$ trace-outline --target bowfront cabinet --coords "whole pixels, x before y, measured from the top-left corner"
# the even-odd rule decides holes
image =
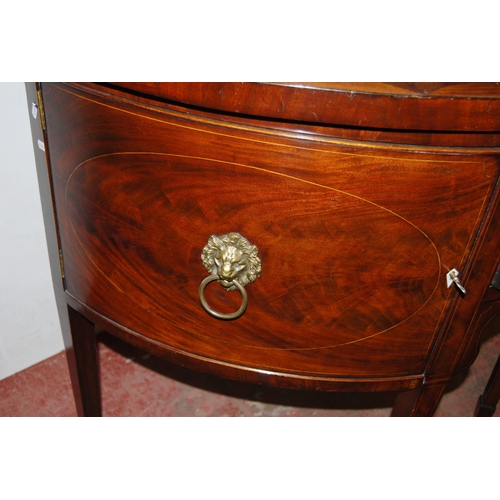
[[[96,326],[152,353],[191,368],[227,378],[291,388],[330,391],[400,391],[392,415],[432,415],[450,378],[473,363],[483,328],[500,310],[495,274],[499,266],[500,90],[493,84],[332,84],[186,83],[42,84],[27,86],[37,164],[56,293],[78,411],[86,415],[100,415],[99,376],[95,336]]]

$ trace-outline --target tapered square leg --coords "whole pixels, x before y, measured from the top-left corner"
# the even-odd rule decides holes
[[[490,417],[495,413],[497,404],[500,398],[500,357],[499,357],[487,384],[484,393],[479,398],[475,411],[474,416],[479,417]]]
[[[446,387],[446,383],[442,383],[434,385],[424,385],[418,389],[401,392],[397,397],[392,411],[391,416],[396,417],[431,417],[434,413]]]
[[[72,343],[72,346],[66,348],[66,352],[77,410],[79,416],[97,417],[102,415],[98,352],[98,348],[94,324],[72,308],[68,306],[68,311]]]

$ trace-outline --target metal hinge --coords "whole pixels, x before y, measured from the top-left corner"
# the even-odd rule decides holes
[[[45,117],[43,105],[42,95],[40,90],[38,90],[37,93],[38,110],[39,110],[41,126],[44,131],[46,127],[45,124]]]
[[[65,278],[65,274],[63,260],[62,251],[63,250],[59,249],[59,259],[61,276],[64,281]]]

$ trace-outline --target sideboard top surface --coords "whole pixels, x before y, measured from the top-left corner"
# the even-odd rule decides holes
[[[110,84],[119,88],[152,98],[164,99],[206,109],[257,117],[335,126],[379,129],[475,133],[484,132],[498,132],[500,128],[500,83],[494,83],[299,83],[191,82],[176,83],[172,82],[126,82]]]

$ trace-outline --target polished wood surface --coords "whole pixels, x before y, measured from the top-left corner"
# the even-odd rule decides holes
[[[142,83],[115,83],[117,87],[131,90],[145,95],[154,96],[203,108],[217,110],[246,115],[314,123],[371,128],[442,131],[498,132],[500,128],[500,85],[496,83],[470,84],[373,84],[264,83],[225,83],[221,82],[205,83]]]
[[[173,104],[183,103],[184,110],[194,108],[198,113],[204,110],[229,115],[233,122],[245,123],[245,117],[255,117],[259,119],[259,124],[274,129],[278,119],[280,128],[308,134],[310,139],[318,135],[373,143],[458,147],[495,147],[500,145],[499,100],[499,83],[454,84],[396,83],[392,84],[382,83],[292,83],[267,84],[251,83],[168,83],[126,82],[106,85],[106,94],[123,95],[124,89],[128,99],[150,105],[154,102],[161,107],[167,102]],[[101,86],[93,89],[97,92],[104,91]]]
[[[499,95],[495,86],[466,86],[393,84],[400,92],[388,93],[389,87],[353,88],[350,101],[342,101],[349,92],[332,84],[43,84],[47,148],[64,270],[66,299],[76,331],[91,330],[85,319],[132,343],[187,366],[221,376],[288,387],[321,390],[408,390],[399,397],[393,415],[431,415],[450,377],[475,359],[482,324],[498,306],[484,307],[487,291],[499,263],[498,164],[496,136],[500,129]],[[223,322],[207,314],[198,303],[198,286],[207,275],[200,255],[210,236],[237,231],[258,247],[262,263],[262,277],[246,288],[250,304],[242,318]],[[356,126],[384,126],[383,141],[359,141],[337,132],[357,118],[363,105],[365,119]],[[242,299],[237,292],[225,292],[216,282],[207,288],[207,300],[219,311],[237,310]],[[431,97],[410,103],[403,114],[388,104],[403,93]],[[466,296],[446,284],[446,273],[456,267],[467,292]],[[385,117],[367,104],[367,99],[386,99]],[[413,105],[426,114],[436,105],[440,116],[404,115]],[[456,138],[468,134],[480,147],[466,149]],[[395,136],[416,138],[405,145],[384,142]],[[84,391],[96,395],[95,376]],[[482,117],[471,132],[471,123]]]

